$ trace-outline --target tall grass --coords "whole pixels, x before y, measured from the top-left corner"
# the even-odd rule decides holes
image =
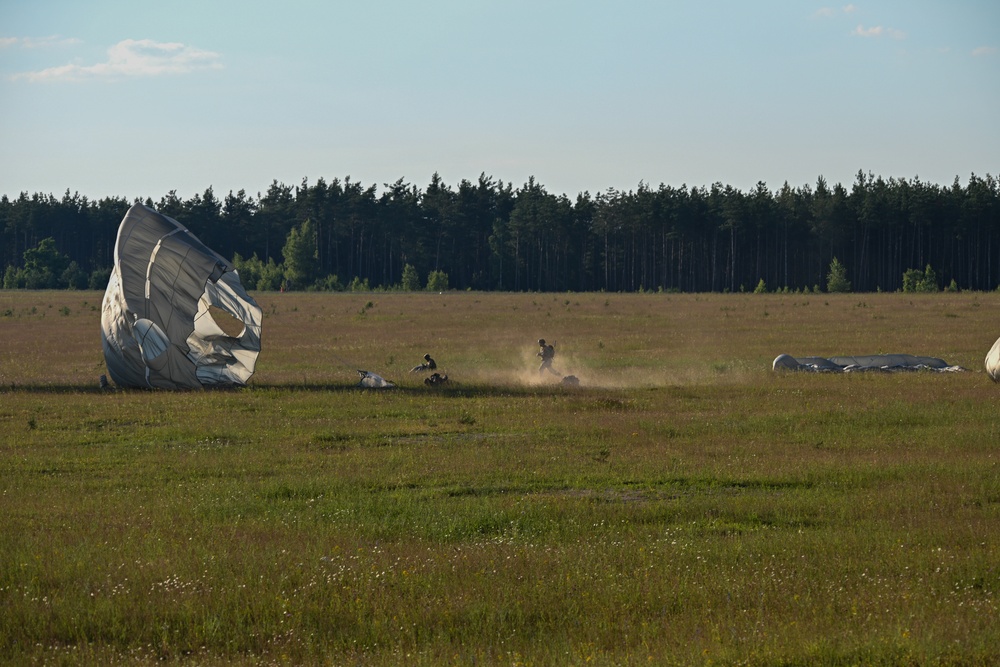
[[[238,391],[100,391],[99,293],[0,293],[0,660],[19,663],[366,664],[988,664],[1000,662],[997,597],[1000,586],[1000,484],[996,448],[1000,420],[997,389],[979,369],[993,338],[997,295],[965,294],[921,298],[899,295],[264,295],[264,351],[251,387]],[[841,375],[774,374],[769,361],[782,351],[801,356],[901,352],[939,356],[970,369],[961,374]],[[582,378],[579,389],[538,378],[533,342],[539,337],[557,341],[556,368]],[[429,351],[453,381],[433,390],[407,371]],[[377,372],[402,385],[391,391],[358,390],[356,367]]]

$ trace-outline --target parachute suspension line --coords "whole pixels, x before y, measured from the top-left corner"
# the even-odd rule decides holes
[[[358,365],[350,363],[346,360],[339,356],[334,354],[330,354],[332,358],[343,366],[356,370]]]

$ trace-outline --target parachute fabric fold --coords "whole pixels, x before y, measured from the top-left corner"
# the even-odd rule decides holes
[[[102,305],[102,343],[109,374],[118,386],[178,389],[217,386],[245,385],[253,373],[260,348],[262,311],[245,290],[233,265],[207,246],[175,220],[138,203],[130,208],[120,225],[115,248],[115,262]],[[212,317],[213,306],[243,324],[239,335],[229,335]]]

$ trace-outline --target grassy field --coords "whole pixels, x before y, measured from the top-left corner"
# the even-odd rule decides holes
[[[0,661],[12,664],[296,664],[423,665],[704,664],[793,665],[1000,664],[1000,390],[982,371],[983,358],[1000,332],[1000,294],[712,295],[596,294],[259,294],[265,317],[259,370],[246,390],[189,392],[101,391],[100,292],[0,292]],[[773,357],[897,353],[940,357],[968,372],[828,375],[771,372]],[[582,380],[576,389],[537,375],[536,338],[556,341],[556,368]],[[451,383],[428,389],[408,368],[433,355]],[[396,390],[359,390],[356,368],[376,372],[400,385]]]

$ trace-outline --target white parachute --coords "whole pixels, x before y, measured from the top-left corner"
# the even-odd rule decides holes
[[[129,208],[119,228],[114,257],[114,266],[102,304],[102,344],[110,378],[120,387],[186,389],[214,386],[244,386],[253,374],[260,347],[262,310],[246,292],[233,265],[204,244],[177,221],[138,203]],[[212,313],[235,320],[229,334],[213,317]]]
[[[360,378],[359,385],[357,386],[368,388],[396,388],[395,384],[374,373],[359,369],[358,371]]]
[[[993,345],[986,357],[984,362],[985,368],[990,378],[995,382],[1000,382],[1000,338],[998,338]]]

